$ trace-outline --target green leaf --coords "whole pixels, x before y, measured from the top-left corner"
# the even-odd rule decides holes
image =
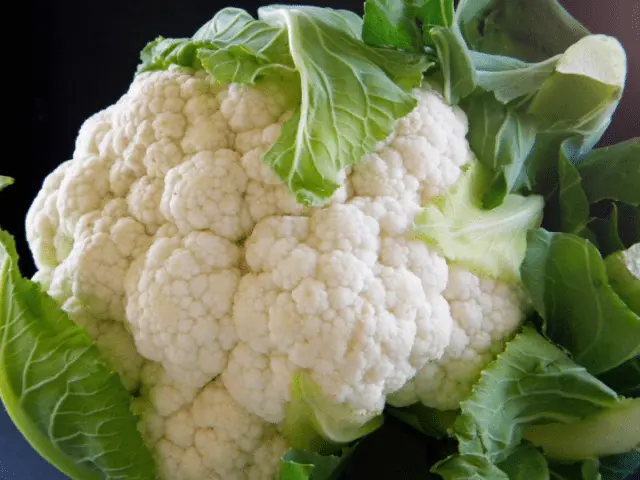
[[[630,476],[640,468],[640,452],[636,451],[617,455],[600,458],[600,466],[599,470],[603,480],[624,480],[632,477]]]
[[[591,242],[571,234],[548,232],[542,228],[529,232],[527,252],[521,269],[523,282],[536,310],[543,319],[546,333],[550,339],[570,351],[575,361],[584,366],[593,374],[601,374],[640,354],[640,317],[631,310],[609,285],[605,264],[597,249]]]
[[[539,132],[533,149],[527,161],[527,177],[534,180],[534,192],[547,194],[555,188],[557,153],[565,140],[571,139],[575,156],[574,164],[597,143],[608,126],[621,98],[626,76],[626,54],[619,42],[614,38],[601,35],[591,35],[582,39],[568,49],[559,60],[554,71],[540,87],[535,95],[529,100],[525,110],[537,126]]]
[[[583,187],[590,202],[595,203],[605,199],[620,201],[630,205],[640,206],[640,137],[634,138],[614,145],[593,150],[578,164],[578,170],[582,178]]]
[[[516,184],[524,181],[520,178],[524,172],[526,159],[534,143],[536,135],[536,130],[533,124],[511,109],[503,105],[496,100],[493,94],[481,92],[468,97],[461,105],[467,115],[469,123],[468,141],[479,162],[487,168],[491,175],[490,184],[483,197],[483,206],[489,210],[502,204],[507,194],[511,192]]]
[[[21,277],[17,267],[18,257],[12,236],[0,230],[0,395],[8,413],[26,439],[40,455],[74,480],[152,480],[156,478],[153,460],[137,428],[137,420],[130,408],[131,398],[116,373],[112,372],[82,328],[76,326],[51,298],[39,289],[38,285]]]
[[[430,65],[426,55],[372,47],[361,40],[362,19],[352,12],[314,7],[273,5],[258,9],[258,21],[242,9],[232,8],[223,9],[190,39],[156,39],[142,51],[139,72],[162,69],[175,65],[198,69],[203,68],[216,80],[223,83],[236,82],[254,84],[279,100],[285,107],[295,109],[294,116],[284,124],[280,136],[263,158],[301,203],[315,205],[324,204],[341,185],[345,169],[357,163],[391,133],[396,120],[408,114],[417,103],[410,91],[421,84],[423,75]]]
[[[539,225],[542,216],[543,202],[542,198],[537,196],[524,197],[511,194],[506,196],[504,201],[500,206],[490,210],[484,210],[479,204],[477,191],[483,191],[486,184],[478,167],[474,167],[468,170],[445,196],[437,199],[426,207],[416,220],[414,230],[417,236],[427,243],[436,247],[449,261],[461,264],[475,273],[514,282],[518,281],[520,277],[519,271],[526,249],[526,235],[528,230]]]
[[[346,458],[350,455],[349,451],[345,452],[342,456],[329,455],[325,456],[312,452],[300,450],[289,450],[282,456],[280,464],[280,480],[337,480],[342,469]]]
[[[158,37],[153,41],[148,43],[141,52],[140,57],[141,62],[137,68],[137,73],[167,69],[172,65],[177,65],[192,68],[197,68],[197,49],[203,44],[191,42],[190,39],[183,38],[175,39],[169,39],[162,37]]]
[[[476,85],[476,74],[465,42],[454,19],[453,0],[368,0],[365,4],[365,15],[362,35],[365,42],[375,46],[396,48],[413,52],[421,52],[435,48],[439,64],[438,74],[443,80],[443,95],[450,104],[456,104],[463,98],[472,92]]]
[[[469,52],[477,73],[477,83],[480,88],[489,92],[493,92],[497,100],[506,104],[516,99],[530,94],[537,91],[554,70],[560,57],[559,55],[538,63],[527,63],[515,58],[473,51]]]
[[[443,80],[443,94],[448,103],[454,105],[467,96],[477,87],[477,75],[466,44],[456,24],[451,27],[434,27],[429,30],[429,36],[435,47]]]
[[[286,30],[278,26],[270,25],[263,21],[255,19],[244,10],[236,8],[223,8],[212,19],[201,27],[194,35],[192,40],[196,42],[209,42],[217,48],[238,47],[244,47],[247,51],[254,52],[256,56],[274,63],[285,65],[292,65],[288,39]]]
[[[570,155],[568,152],[569,144],[566,140],[560,149],[558,170],[559,176],[559,204],[560,210],[561,230],[566,233],[570,233],[583,236],[590,218],[590,204],[582,186],[580,174],[577,169],[570,160]]]
[[[553,345],[529,326],[525,326],[522,332],[506,345],[506,349],[484,370],[481,378],[476,384],[471,395],[461,405],[461,414],[455,422],[453,431],[459,442],[459,453],[486,456],[490,462],[498,463],[506,459],[520,443],[528,426],[554,422],[573,423],[617,404],[619,400],[615,392],[588,373],[585,369],[568,358],[564,352]]]
[[[636,398],[640,397],[640,357],[636,357],[631,359],[619,366],[599,376],[599,379],[615,390],[621,395],[628,397],[632,397]]]
[[[640,316],[640,242],[626,250],[617,252],[605,258],[605,264],[610,286],[634,313]]]
[[[524,438],[541,448],[548,457],[563,461],[585,460],[605,456],[621,454],[630,451],[640,449],[640,399],[624,399],[614,407],[599,411],[580,420],[569,424],[557,423],[534,426],[527,429]]]
[[[283,65],[271,63],[261,58],[243,46],[231,46],[226,48],[217,50],[209,50],[203,49],[199,51],[197,56],[202,66],[213,78],[225,83],[232,83],[259,84],[265,80],[273,81],[274,76],[279,76],[284,85],[291,85],[295,91],[299,83],[297,74],[293,68]]]
[[[177,65],[197,69],[202,68],[198,57],[202,50],[212,52],[216,52],[229,50],[237,52],[239,47],[262,65],[269,64],[279,64],[283,66],[292,66],[286,32],[283,28],[275,27],[255,19],[245,11],[237,8],[225,8],[220,11],[208,22],[200,28],[192,38],[167,39],[160,37],[147,45],[141,54],[141,63],[138,68],[138,72],[167,69],[171,65]],[[223,78],[218,81],[230,81]]]
[[[498,464],[498,467],[507,474],[509,480],[548,480],[550,475],[547,461],[540,451],[536,448],[527,444],[519,446],[506,460]]]
[[[354,411],[345,405],[333,403],[324,396],[318,385],[301,371],[293,376],[291,383],[291,399],[287,407],[284,423],[282,427],[282,432],[292,448],[301,450],[319,452],[323,454],[333,453],[348,444],[375,431],[382,426],[384,420],[382,414]]]
[[[438,26],[450,27],[453,23],[454,15],[453,0],[366,0],[364,7],[364,23],[362,31],[363,40],[370,45],[394,48],[415,52],[424,52],[424,43],[430,44],[428,32],[431,27]]]
[[[386,406],[385,413],[395,418],[412,427],[425,435],[436,438],[443,438],[448,436],[448,431],[455,421],[459,412],[458,410],[448,410],[444,411],[433,408],[427,407],[417,402],[416,404],[405,407],[398,407]]]
[[[14,182],[13,178],[6,176],[4,176],[0,175],[0,191],[9,186],[13,184]]]
[[[464,454],[462,455],[454,455],[436,464],[432,467],[431,472],[436,473],[446,480],[509,480],[508,475],[492,463],[485,457],[481,455],[471,454]]]
[[[365,43],[373,46],[395,48],[415,52],[421,52],[423,48],[422,31],[417,22],[418,12],[418,2],[411,0],[367,0],[364,4],[364,22],[362,32],[362,37]]]
[[[428,65],[424,56],[368,47],[350,31],[339,25],[346,22],[342,17],[349,16],[349,22],[361,22],[357,16],[348,12],[312,7],[287,7],[275,6],[258,9],[260,18],[272,25],[287,27],[291,54],[302,83],[302,96],[300,109],[283,127],[281,135],[263,159],[298,198],[298,202],[306,204],[318,204],[328,199],[339,186],[341,173],[348,167],[360,161],[363,156],[374,150],[378,143],[387,137],[397,119],[409,113],[417,104],[409,89],[420,85],[423,73]],[[392,78],[396,71],[404,72],[404,78]]]
[[[530,62],[539,62],[562,53],[570,46],[590,32],[567,12],[557,0],[461,0],[456,11],[456,17],[466,40],[472,50],[511,57]]]

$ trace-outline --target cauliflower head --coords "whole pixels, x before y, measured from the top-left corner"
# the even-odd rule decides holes
[[[287,446],[279,431],[286,419],[293,377],[302,372],[318,389],[326,404],[345,409],[366,420],[378,416],[389,398],[403,404],[419,401],[444,409],[455,405],[480,369],[501,347],[520,322],[523,299],[518,290],[449,266],[437,250],[412,235],[412,226],[423,205],[447,193],[474,159],[466,140],[467,122],[461,110],[446,103],[439,92],[427,85],[413,91],[418,107],[397,121],[393,133],[370,155],[344,173],[343,184],[325,206],[302,206],[262,159],[292,114],[277,98],[249,85],[218,83],[202,71],[173,66],[166,70],[140,73],[122,99],[88,119],[80,129],[73,156],[47,177],[27,216],[27,235],[38,270],[36,277],[79,325],[83,325],[137,399],[142,428],[166,479],[271,478],[277,470],[277,460]]]
[[[419,402],[426,406],[442,410],[452,410],[458,408],[462,400],[471,393],[472,386],[476,383],[482,371],[504,348],[508,340],[512,338],[528,312],[529,302],[520,286],[488,278],[483,278],[459,266],[452,266],[449,270],[448,283],[444,295],[449,304],[453,323],[451,339],[443,354],[439,359],[428,361],[418,373],[401,389],[393,393],[387,401],[394,406],[404,406]]]
[[[149,362],[143,368],[143,378],[140,397],[135,400],[134,408],[140,416],[140,428],[145,440],[155,453],[161,477],[173,480],[205,480],[240,479],[259,480],[277,477],[279,459],[288,448],[288,444],[278,432],[275,425],[266,423],[259,417],[244,409],[234,400],[220,381],[214,380],[201,389],[187,388],[167,375],[160,364]]]

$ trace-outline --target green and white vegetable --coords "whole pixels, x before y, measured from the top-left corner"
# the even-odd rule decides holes
[[[26,234],[38,271],[31,281],[20,276],[12,236],[0,233],[0,395],[15,423],[40,454],[74,480],[341,479],[372,437],[394,442],[387,424],[407,423],[436,445],[428,474],[453,479],[619,478],[639,461],[640,251],[640,139],[595,149],[621,98],[626,80],[626,53],[616,38],[591,34],[553,0],[462,0],[456,9],[452,0],[367,0],[363,18],[352,12],[317,7],[276,5],[260,8],[256,18],[237,8],[223,8],[190,38],[156,38],[141,51],[141,62],[129,89],[118,101],[89,118],[80,128],[73,155],[46,178],[26,217]],[[0,190],[13,181],[0,176]]]

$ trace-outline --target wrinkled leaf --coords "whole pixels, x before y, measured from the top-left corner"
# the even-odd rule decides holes
[[[588,373],[585,369],[568,358],[564,352],[550,343],[532,328],[527,326],[507,345],[505,350],[484,371],[481,378],[476,384],[471,395],[461,403],[461,413],[454,425],[453,431],[459,442],[459,453],[485,456],[496,464],[506,459],[520,443],[527,426],[556,422],[572,423],[618,404],[619,400],[615,392]]]
[[[201,27],[191,39],[196,42],[209,42],[221,48],[240,46],[249,51],[254,52],[256,56],[276,63],[292,65],[286,30],[278,26],[274,26],[260,20],[256,20],[246,11],[236,8],[223,8],[212,19]]]
[[[137,428],[137,420],[130,408],[131,398],[117,374],[112,372],[82,328],[75,325],[58,305],[34,283],[21,277],[17,267],[18,257],[12,236],[0,230],[0,394],[6,410],[25,438],[41,456],[74,480],[152,480],[156,479],[153,459]]]
[[[502,204],[507,194],[511,192],[516,184],[528,183],[521,178],[524,173],[526,159],[533,145],[536,135],[535,126],[521,115],[499,103],[491,93],[477,93],[464,100],[462,106],[468,118],[469,128],[468,141],[479,162],[486,167],[491,176],[489,186],[483,196],[483,207],[489,209],[496,207]]]
[[[529,232],[527,252],[521,269],[522,279],[536,310],[544,320],[546,334],[555,342],[571,352],[576,362],[584,366],[593,374],[601,374],[640,354],[640,317],[631,310],[609,285],[604,261],[593,244],[575,235],[549,232],[541,228]]]
[[[387,137],[397,119],[409,113],[416,106],[416,100],[407,90],[420,84],[426,65],[426,57],[401,55],[397,51],[387,55],[383,49],[376,50],[366,46],[348,30],[337,28],[341,16],[348,13],[312,7],[264,7],[259,10],[260,18],[272,25],[286,26],[290,40],[291,54],[303,86],[300,110],[283,126],[281,136],[263,158],[296,196],[300,203],[317,204],[327,200],[339,186],[344,169],[360,161],[364,155],[373,151],[379,142]],[[407,73],[401,87],[384,72],[395,72],[398,68]],[[414,66],[408,72],[407,64]]]
[[[579,164],[577,168],[582,178],[583,188],[590,202],[594,203],[606,199],[619,201],[636,206],[640,205],[640,136],[614,145],[596,149],[589,153]]]

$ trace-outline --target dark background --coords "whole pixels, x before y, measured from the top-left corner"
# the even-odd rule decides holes
[[[24,238],[24,217],[45,176],[59,164],[71,156],[78,128],[88,116],[115,102],[125,92],[133,77],[141,47],[158,35],[169,37],[188,36],[224,6],[236,6],[254,13],[256,7],[267,3],[296,3],[287,1],[243,2],[228,0],[112,0],[97,2],[74,0],[32,0],[16,7],[29,10],[27,15],[3,13],[5,29],[18,28],[22,33],[4,42],[2,68],[7,87],[3,88],[3,116],[9,127],[3,127],[3,152],[0,156],[0,174],[14,177],[17,183],[1,194],[0,226],[16,236],[24,274],[32,275],[33,267]],[[603,143],[614,143],[640,134],[640,0],[563,0],[564,6],[593,32],[616,36],[625,46],[629,59],[629,70],[626,93]],[[348,478],[394,478],[406,480],[423,478],[427,468],[426,451],[428,446],[415,441],[413,432],[392,424],[395,445],[382,445],[373,438],[356,460],[360,475],[348,474]],[[23,439],[2,409],[0,413],[0,480],[61,480],[65,478],[40,458]],[[361,13],[362,1],[348,0],[313,1],[307,0],[299,3],[351,9]],[[26,131],[30,136],[26,142],[20,140]],[[32,43],[28,48],[26,38]]]

